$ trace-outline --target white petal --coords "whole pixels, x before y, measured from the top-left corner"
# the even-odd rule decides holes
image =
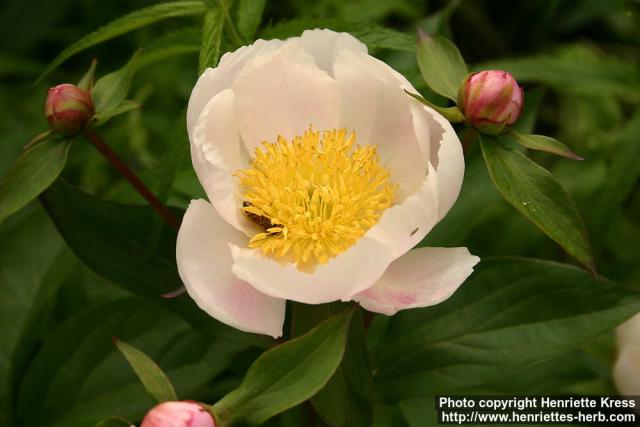
[[[369,287],[378,280],[393,259],[390,248],[386,245],[371,238],[363,237],[355,245],[323,265],[319,265],[312,274],[299,271],[292,263],[282,264],[265,257],[256,249],[247,249],[238,245],[231,245],[232,256],[234,260],[232,271],[238,277],[252,284],[257,290],[277,298],[284,298],[310,304],[317,304],[340,300],[350,300],[353,295]]]
[[[418,191],[400,203],[385,210],[378,223],[365,234],[391,246],[394,259],[400,257],[422,240],[438,221],[438,178],[433,169],[429,164],[429,172]]]
[[[634,396],[640,395],[640,347],[636,346],[627,346],[620,350],[613,369],[613,376],[614,382],[618,391],[621,395]]]
[[[367,46],[348,33],[336,32],[326,29],[314,29],[312,30],[305,30],[300,37],[291,38],[287,42],[293,42],[298,44],[313,57],[318,67],[333,76],[333,66],[339,51],[346,50],[367,54]]]
[[[233,275],[231,271],[232,259],[228,243],[239,244],[246,241],[246,236],[231,227],[222,220],[210,204],[202,200],[195,200],[189,205],[178,234],[176,255],[179,272],[187,291],[199,307],[218,320],[243,331],[270,335],[275,338],[281,336],[285,313],[285,300],[270,297],[259,292],[252,286]]]
[[[616,331],[617,344],[619,349],[629,346],[640,348],[640,313],[639,313],[629,319],[618,327]]]
[[[457,199],[461,188],[464,174],[464,157],[461,144],[455,131],[448,120],[431,108],[412,98],[410,102],[413,121],[417,137],[424,154],[430,161],[439,177],[438,181],[439,191],[439,219],[443,218]],[[394,74],[403,88],[412,93],[418,93],[405,77],[394,70]]]
[[[242,202],[242,195],[239,188],[239,180],[232,174],[238,170],[248,167],[248,154],[240,140],[240,135],[237,124],[234,105],[235,96],[231,89],[226,89],[215,96],[207,103],[195,126],[191,140],[191,151],[192,161],[199,180],[212,204],[219,214],[230,224],[250,236],[257,232],[255,224],[248,220],[241,210]]]
[[[393,262],[381,278],[375,285],[355,296],[354,300],[358,302],[367,310],[393,316],[398,310],[429,306],[440,303],[450,297],[455,291],[473,271],[473,266],[479,262],[479,258],[470,254],[466,248],[435,248],[426,247],[415,249]]]
[[[334,69],[335,80],[340,88],[342,115],[340,125],[356,132],[358,145],[377,144],[382,164],[391,170],[391,180],[400,186],[398,197],[401,201],[418,190],[427,172],[427,163],[416,138],[410,108],[410,98],[404,91],[389,66],[368,55],[347,50],[338,51]]]
[[[279,134],[287,138],[302,134],[312,125],[317,130],[331,129],[337,127],[340,111],[338,87],[328,74],[317,67],[312,56],[295,44],[290,43],[281,47],[275,54],[268,57],[262,56],[248,62],[232,86],[236,96],[236,110],[243,141],[250,154],[263,140],[274,141]]]
[[[191,134],[202,111],[211,98],[221,91],[230,87],[233,82],[246,63],[250,60],[258,56],[268,54],[273,52],[285,42],[279,40],[258,40],[251,45],[244,46],[233,52],[229,52],[224,54],[216,68],[208,68],[199,78],[192,91],[189,101],[187,113],[187,126],[189,134]]]
[[[422,106],[428,113],[430,137],[431,142],[431,163],[435,169],[438,177],[439,209],[439,219],[443,218],[453,205],[458,198],[464,177],[465,163],[461,144],[457,135],[449,121],[434,110],[426,106]]]

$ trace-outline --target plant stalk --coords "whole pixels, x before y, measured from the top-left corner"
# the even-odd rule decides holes
[[[179,229],[180,223],[176,217],[144,184],[138,177],[118,156],[105,142],[100,135],[90,129],[85,129],[83,133],[86,139],[90,141],[97,149],[134,188],[151,206],[163,219],[167,224],[177,231]]]

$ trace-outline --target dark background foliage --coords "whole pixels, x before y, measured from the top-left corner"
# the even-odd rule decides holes
[[[453,39],[473,69],[494,68],[511,70],[526,90],[526,108],[520,129],[553,136],[587,159],[579,163],[539,152],[527,154],[553,172],[575,200],[589,228],[599,274],[616,282],[615,286],[640,287],[640,193],[638,189],[640,165],[640,2],[628,0],[458,1],[361,0],[346,2],[338,0],[269,0],[257,36],[292,36],[304,29],[322,26],[355,33],[368,43],[371,52],[404,74],[425,97],[445,103],[425,87],[416,64],[414,38],[416,25]],[[98,250],[103,241],[92,240],[101,227],[131,226],[130,217],[146,228],[140,236],[156,235],[152,252],[162,252],[171,260],[172,243],[146,210],[112,211],[103,201],[79,199],[60,183],[47,201],[53,219],[77,226],[77,248],[65,235],[66,244],[40,203],[35,201],[0,226],[0,426],[88,426],[113,413],[139,418],[152,403],[114,348],[109,337],[117,335],[144,349],[168,372],[180,397],[214,401],[239,383],[249,365],[270,341],[236,332],[207,319],[179,314],[194,308],[163,302],[131,276],[160,277],[158,265],[141,263],[136,271],[119,271],[119,284],[107,273],[120,267]],[[174,18],[141,29],[86,50],[68,60],[39,83],[32,85],[41,71],[66,45],[127,12],[151,5],[154,1],[6,0],[0,8],[0,175],[34,134],[46,130],[43,107],[47,86],[78,80],[93,58],[99,58],[98,76],[122,66],[137,48],[144,48],[129,97],[143,104],[143,108],[115,118],[102,132],[108,142],[153,190],[179,209],[203,193],[190,166],[184,123],[187,99],[197,78],[201,17]],[[431,246],[467,246],[483,259],[496,256],[524,256],[575,264],[570,257],[502,199],[490,181],[478,146],[471,144],[466,153],[467,171],[460,199],[449,215],[422,243]],[[578,348],[546,359],[518,377],[505,377],[493,390],[614,393],[609,372],[614,351],[610,332],[586,344],[577,338]],[[103,199],[131,204],[144,202],[83,139],[76,140],[62,177],[86,192]],[[425,398],[389,399],[385,391],[377,393],[376,422],[381,425],[419,425],[426,415]],[[370,348],[385,347],[385,331],[439,317],[438,311],[423,310],[400,318],[389,326],[386,318],[376,316],[369,331]],[[308,404],[271,420],[274,425],[301,425],[318,422]],[[121,242],[117,234],[108,236],[115,247],[145,245],[126,234]],[[394,391],[393,370],[381,375],[377,388]],[[394,364],[393,351],[374,352],[373,363]],[[613,320],[587,316],[584,321],[616,324]],[[398,373],[412,370],[399,365]]]

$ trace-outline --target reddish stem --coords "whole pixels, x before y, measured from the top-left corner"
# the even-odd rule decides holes
[[[85,129],[83,134],[98,150],[118,171],[152,207],[163,219],[167,224],[177,231],[180,225],[178,220],[172,212],[149,190],[133,171],[131,171],[112,149],[108,146],[100,136],[91,129]]]
[[[462,142],[461,143],[463,150],[463,155],[467,155],[472,146],[476,141],[479,136],[478,132],[473,129],[468,129],[463,136]]]

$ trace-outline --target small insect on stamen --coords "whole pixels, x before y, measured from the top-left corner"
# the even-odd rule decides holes
[[[249,212],[243,209],[244,214],[250,219],[257,224],[266,230],[274,226],[271,221],[268,217],[256,214],[252,212]],[[243,203],[243,208],[252,207],[252,203],[245,201]]]

